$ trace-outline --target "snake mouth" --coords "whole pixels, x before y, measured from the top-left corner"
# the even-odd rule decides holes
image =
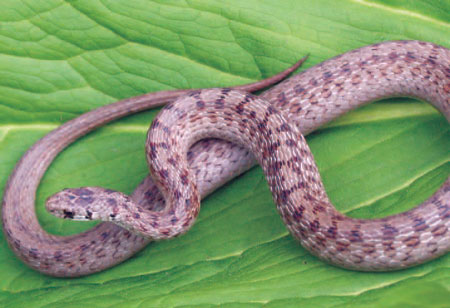
[[[47,211],[53,215],[59,218],[78,221],[88,221],[93,220],[93,214],[88,209],[85,214],[66,209],[57,208],[53,208],[48,206],[46,206]]]
[[[48,212],[55,216],[59,218],[70,220],[81,221],[88,221],[93,220],[92,217],[92,213],[88,211],[87,211],[86,215],[80,214],[81,213],[76,213],[73,211],[68,210],[64,209],[51,209],[47,207]]]

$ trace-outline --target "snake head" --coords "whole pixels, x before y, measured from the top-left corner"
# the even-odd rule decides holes
[[[112,222],[132,232],[157,239],[168,235],[164,233],[162,237],[157,231],[145,226],[144,222],[159,222],[157,215],[153,213],[148,214],[141,208],[128,196],[120,192],[99,187],[84,187],[78,188],[65,189],[49,197],[46,202],[46,209],[52,214],[60,218],[80,221],[99,220]],[[178,234],[180,232],[175,232],[174,235]]]
[[[52,214],[60,218],[84,221],[102,219],[99,213],[98,205],[96,195],[96,191],[97,187],[92,188],[90,187],[84,187],[82,188],[77,188],[65,189],[49,197],[46,202],[46,209]]]

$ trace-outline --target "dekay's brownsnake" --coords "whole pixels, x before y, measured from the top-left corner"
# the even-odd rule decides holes
[[[223,137],[247,145],[255,151],[259,162],[263,165],[280,212],[290,231],[313,253],[331,262],[348,268],[364,270],[390,270],[408,267],[444,254],[450,249],[450,179],[446,181],[439,191],[418,207],[405,213],[376,220],[359,220],[347,218],[335,211],[328,201],[311,155],[298,130],[305,134],[359,105],[388,96],[414,96],[430,101],[450,120],[450,50],[433,44],[414,41],[397,41],[368,46],[331,59],[285,81],[260,96],[277,108],[268,106],[251,96],[226,89],[206,90],[194,92],[182,99],[185,105],[171,105],[153,123],[147,146],[148,159],[156,162],[151,168],[171,206],[161,213],[153,212],[164,208],[164,200],[148,177],[135,192],[132,198],[139,206],[122,194],[99,188],[87,188],[66,190],[50,198],[47,206],[55,214],[66,218],[101,219],[110,220],[157,239],[171,237],[186,231],[193,222],[199,210],[199,195],[205,196],[226,181],[252,166],[255,159],[246,150],[222,141],[199,141],[187,154],[189,162],[184,161],[182,153],[171,153],[171,148],[181,143],[181,151],[186,151],[191,142],[207,136]],[[78,276],[98,271],[122,261],[144,246],[150,240],[108,223],[99,225],[86,233],[69,237],[48,236],[39,226],[34,213],[34,196],[39,181],[54,156],[77,137],[115,118],[144,109],[131,101],[119,112],[116,107],[104,107],[103,113],[93,113],[92,119],[85,115],[82,121],[76,119],[50,134],[28,151],[11,176],[4,194],[3,213],[3,227],[11,248],[30,266],[44,273],[59,276]],[[184,127],[195,133],[200,122],[202,129],[193,137],[184,136]],[[292,173],[299,173],[294,183],[284,177]],[[247,131],[248,138],[236,137],[240,131]],[[102,208],[108,208],[102,218],[98,211]],[[194,112],[199,110],[206,115],[202,119]],[[42,147],[54,146],[53,151],[44,151]],[[204,125],[213,130],[204,134]],[[274,152],[279,158],[269,158]],[[72,132],[83,127],[83,132]]]

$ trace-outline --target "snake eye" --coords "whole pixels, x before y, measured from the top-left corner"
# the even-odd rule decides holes
[[[68,218],[69,219],[73,219],[74,217],[74,213],[70,211],[63,210],[64,218],[64,219]]]

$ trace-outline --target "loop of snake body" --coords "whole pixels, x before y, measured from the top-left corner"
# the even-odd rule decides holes
[[[47,234],[39,227],[34,210],[35,191],[44,172],[56,154],[81,135],[111,120],[146,108],[131,100],[119,111],[117,105],[106,106],[99,112],[94,111],[71,121],[45,137],[31,148],[17,165],[9,180],[4,195],[2,212],[3,228],[10,246],[25,263],[44,273],[57,276],[78,276],[93,273],[123,261],[153,239],[169,238],[187,231],[199,212],[200,199],[222,184],[255,164],[255,158],[262,166],[280,213],[290,232],[312,253],[331,263],[350,269],[383,271],[406,268],[443,255],[450,250],[450,179],[429,199],[410,211],[380,219],[366,220],[349,218],[337,212],[328,199],[312,156],[302,134],[306,134],[357,106],[382,98],[394,96],[411,96],[429,101],[450,120],[450,50],[433,44],[417,41],[393,41],[363,47],[324,62],[288,79],[257,97],[232,89],[213,89],[190,92],[167,106],[154,121],[148,135],[146,150],[152,178],[144,179],[131,198],[118,192],[96,187],[63,190],[48,199],[47,207],[50,212],[64,218],[85,220],[100,219],[113,222],[101,224],[85,233],[68,237],[60,237]],[[198,141],[210,137],[221,138],[237,144],[217,140]],[[53,147],[52,151],[43,150],[43,145]]]

